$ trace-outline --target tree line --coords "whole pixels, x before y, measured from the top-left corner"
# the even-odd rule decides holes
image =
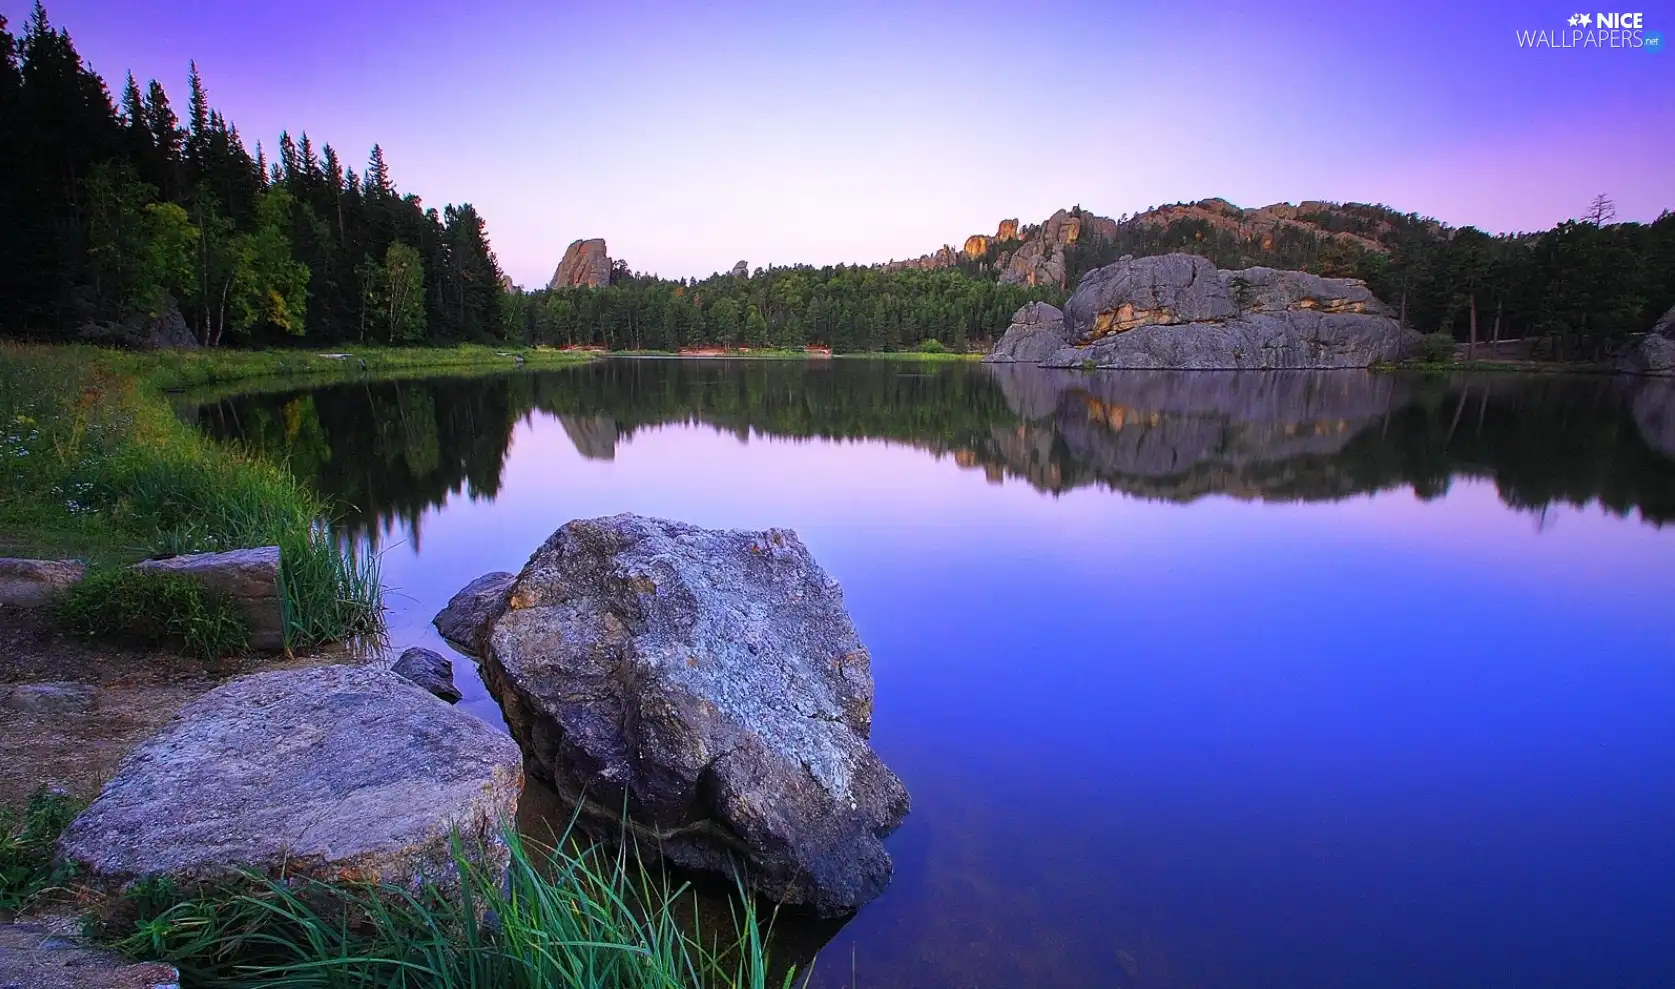
[[[205,83],[192,64],[185,120],[180,119],[162,83],[127,77],[118,98],[81,58],[66,30],[52,26],[39,2],[20,37],[0,18],[0,206],[8,220],[0,230],[0,332],[46,340],[75,338],[92,329],[178,319],[204,344],[274,345],[305,338],[310,343],[413,343],[495,339],[504,327],[502,275],[485,234],[483,220],[468,203],[436,209],[397,189],[378,145],[359,175],[332,147],[281,133],[271,160],[259,142],[253,155],[235,126],[210,105]]]
[[[838,265],[823,267],[799,266],[759,269],[749,278],[721,273],[702,280],[668,280],[617,269],[608,287],[538,290],[509,297],[507,337],[531,344],[641,350],[678,350],[686,348],[802,348],[809,345],[829,346],[836,352],[893,351],[934,345],[963,352],[974,341],[988,341],[1006,328],[1013,313],[1026,302],[1059,294],[1055,289],[1002,285],[953,270],[886,270],[876,267]]]

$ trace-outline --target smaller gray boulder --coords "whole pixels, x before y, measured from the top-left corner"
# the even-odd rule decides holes
[[[0,707],[13,711],[37,714],[72,713],[93,711],[97,705],[97,690],[92,685],[65,681],[15,684],[8,688],[0,688]]]
[[[392,668],[393,672],[410,680],[435,696],[451,704],[459,701],[463,697],[454,682],[452,662],[437,652],[421,647],[412,647],[403,652]]]
[[[185,574],[199,580],[207,589],[231,598],[238,606],[249,628],[251,648],[276,652],[284,647],[284,626],[279,581],[281,552],[277,545],[218,553],[193,554],[143,562],[135,565],[136,570]]]
[[[990,354],[983,359],[985,363],[1039,363],[1074,342],[1066,330],[1064,314],[1061,310],[1047,303],[1037,301],[1026,304],[1015,313],[1009,326]]]
[[[466,655],[477,656],[481,653],[478,640],[481,632],[506,611],[511,590],[517,578],[516,574],[505,572],[494,572],[482,576],[472,581],[453,596],[445,607],[433,620],[433,624],[445,640]]]
[[[34,608],[50,605],[70,586],[80,581],[85,573],[85,566],[78,561],[66,560],[59,561],[26,559],[0,558],[0,604]]]
[[[234,876],[244,869],[316,879],[356,878],[414,886],[425,880],[446,884],[454,878],[452,834],[506,863],[498,826],[512,817],[523,786],[522,757],[513,739],[464,711],[438,703],[415,684],[385,669],[333,666],[261,673],[227,682],[183,708],[162,730],[131,753],[91,805],[65,830],[58,855],[94,888],[120,889],[148,875],[186,883]]]
[[[40,922],[0,923],[0,989],[179,989],[179,973],[172,965],[155,962],[134,962],[113,952],[97,948]]]

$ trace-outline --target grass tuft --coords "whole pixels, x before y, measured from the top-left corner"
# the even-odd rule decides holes
[[[44,890],[60,884],[68,875],[53,865],[53,854],[58,838],[79,811],[80,804],[67,794],[42,787],[33,792],[23,810],[0,808],[0,911],[17,911]]]
[[[251,875],[238,886],[182,894],[167,883],[145,883],[128,893],[120,929],[105,928],[118,950],[134,958],[163,961],[180,967],[186,984],[240,989],[261,986],[295,989],[627,989],[767,989],[771,977],[763,925],[749,897],[741,895],[731,937],[706,940],[701,929],[681,923],[688,888],[671,886],[628,854],[561,841],[556,849],[537,849],[507,827],[501,836],[511,855],[506,872],[482,864],[491,857],[463,848],[456,838],[453,860],[457,873],[446,886],[430,884],[415,891],[398,885],[361,881],[278,880]],[[787,972],[777,985],[792,986],[795,973]]]
[[[59,620],[71,633],[121,640],[149,647],[168,646],[182,649],[206,661],[244,652],[248,646],[249,629],[237,604],[227,596],[215,593],[191,576],[121,567],[97,568],[68,590],[58,607]]]

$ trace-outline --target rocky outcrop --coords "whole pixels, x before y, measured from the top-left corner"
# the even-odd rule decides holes
[[[1638,373],[1665,374],[1675,373],[1675,307],[1671,307],[1659,320],[1650,331],[1632,342],[1618,359],[1618,367],[1622,370]]]
[[[610,284],[611,262],[604,239],[577,240],[570,244],[549,283],[549,289],[584,287],[601,287]]]
[[[85,573],[85,567],[81,562],[70,560],[44,560],[0,558],[0,604],[34,608],[51,605],[68,588],[81,580]]]
[[[182,574],[195,578],[211,591],[231,598],[238,606],[249,629],[251,647],[260,650],[276,651],[284,648],[284,625],[279,576],[281,553],[277,545],[217,553],[194,554],[144,562],[134,565],[136,570]]]
[[[1404,357],[1419,336],[1401,327],[1390,311],[1357,279],[1326,279],[1308,273],[1261,268],[1219,272],[1204,257],[1174,254],[1120,261],[1088,273],[1064,306],[1062,330],[1043,331],[1051,322],[1013,323],[987,359],[995,363],[1025,360],[1047,348],[1053,331],[1069,343],[1035,362],[1052,367],[1219,369],[1317,369],[1363,367]]]
[[[432,650],[421,647],[411,647],[403,652],[391,668],[392,672],[409,680],[445,702],[452,704],[462,699],[462,695],[454,682],[452,661]]]
[[[748,278],[750,274],[749,266],[745,260],[739,260],[733,267],[730,273],[733,277],[740,278]]]
[[[113,952],[94,947],[86,943],[71,930],[57,929],[44,923],[30,922],[0,924],[0,989],[179,989],[179,973],[172,965],[156,962],[134,962]]]
[[[187,882],[233,876],[241,869],[323,879],[356,878],[414,886],[425,879],[445,883],[453,876],[450,833],[504,861],[497,824],[512,817],[522,786],[522,758],[513,741],[484,722],[437,700],[401,676],[374,668],[338,666],[262,673],[228,682],[186,706],[161,732],[132,752],[92,804],[65,830],[58,852],[85,883],[114,890],[151,875]]]
[[[476,655],[479,651],[478,636],[504,613],[508,605],[509,595],[518,575],[506,572],[493,572],[476,578],[454,595],[445,607],[433,620],[433,625],[444,639],[467,655]]]
[[[91,321],[82,325],[78,334],[82,340],[91,343],[145,350],[170,349],[196,349],[199,345],[199,340],[184,318],[175,302],[170,298],[156,315],[136,314],[118,321]]]
[[[1010,326],[984,361],[990,363],[1021,363],[1038,364],[1075,342],[1066,331],[1064,315],[1058,308],[1043,302],[1031,302],[1020,308],[1013,316]]]
[[[731,876],[741,863],[750,886],[778,902],[805,906],[827,917],[852,911],[882,892],[893,870],[882,840],[909,810],[906,790],[868,745],[873,700],[869,658],[843,606],[841,592],[791,531],[716,531],[632,514],[565,524],[532,556],[512,587],[507,610],[476,636],[485,679],[536,774],[590,810],[583,817],[605,839],[620,834],[619,812],[626,806],[641,848],[656,847],[677,866]]]

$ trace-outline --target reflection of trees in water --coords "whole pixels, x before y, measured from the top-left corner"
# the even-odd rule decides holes
[[[1075,372],[1012,366],[920,366],[882,362],[609,361],[556,372],[342,384],[307,391],[238,397],[198,407],[198,421],[214,435],[240,439],[268,455],[282,457],[339,505],[347,530],[377,540],[401,529],[417,542],[422,512],[460,491],[491,498],[498,490],[514,423],[536,410],[554,417],[583,457],[610,460],[618,443],[648,424],[702,423],[744,438],[754,431],[779,437],[898,440],[1054,492],[1095,485],[1146,497],[1185,501],[1212,493],[1270,500],[1324,500],[1404,486],[1435,498],[1457,477],[1490,478],[1508,505],[1527,510],[1593,501],[1661,523],[1675,515],[1675,383],[1642,379],[1516,376],[1435,378],[1345,373]]]

